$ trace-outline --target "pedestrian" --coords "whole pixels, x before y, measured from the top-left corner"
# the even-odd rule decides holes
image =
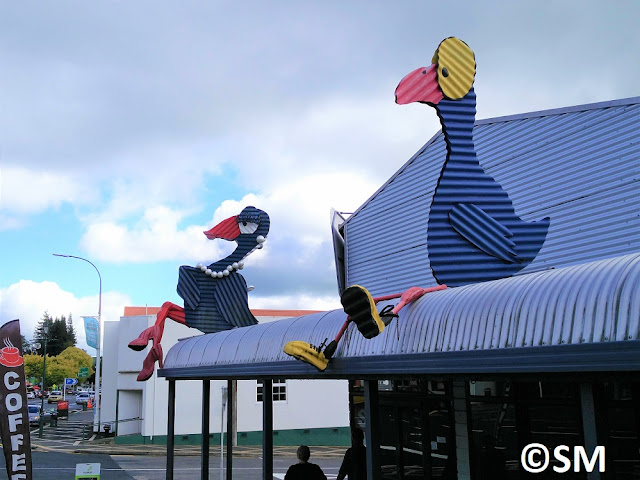
[[[298,463],[290,466],[283,480],[327,480],[327,479],[322,470],[318,465],[308,462],[310,455],[310,451],[309,447],[305,445],[301,445],[297,450]]]
[[[364,434],[362,430],[356,428],[352,430],[351,435],[352,446],[346,451],[336,480],[342,480],[346,477],[350,480],[367,480],[366,455],[366,448],[364,445]]]

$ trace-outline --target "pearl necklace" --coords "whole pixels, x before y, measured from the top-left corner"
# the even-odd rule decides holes
[[[214,271],[209,268],[205,265],[201,263],[198,263],[197,266],[202,272],[209,276],[213,278],[222,278],[228,276],[235,270],[239,270],[243,269],[244,265],[244,259],[254,251],[257,249],[263,248],[263,245],[266,240],[261,234],[255,239],[259,244],[250,251],[238,262],[234,262],[221,271]]]

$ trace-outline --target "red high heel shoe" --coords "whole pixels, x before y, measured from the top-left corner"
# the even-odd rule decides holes
[[[156,325],[155,325],[142,331],[138,338],[133,340],[128,344],[129,348],[130,348],[136,351],[140,351],[147,347],[148,342],[155,339],[159,337],[158,334],[159,333]]]
[[[159,365],[159,369],[163,367],[163,352],[160,343],[157,343],[152,346],[148,354],[143,362],[142,368],[137,378],[138,381],[144,381],[150,378],[153,374],[155,367],[155,362],[157,361]]]

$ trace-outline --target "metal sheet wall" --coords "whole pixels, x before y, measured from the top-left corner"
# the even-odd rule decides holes
[[[640,162],[640,98],[550,111],[478,122],[474,130],[476,150],[481,164],[505,189],[513,201],[516,213],[526,220],[536,220],[551,216],[551,227],[546,241],[537,257],[521,274],[640,251]],[[394,293],[412,285],[428,286],[436,284],[429,265],[426,224],[432,197],[446,151],[442,134],[431,141],[345,223],[347,283],[364,285],[375,295]]]

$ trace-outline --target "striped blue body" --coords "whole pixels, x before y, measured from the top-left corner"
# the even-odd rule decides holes
[[[256,324],[257,321],[249,309],[248,304],[247,284],[243,276],[239,273],[234,271],[229,276],[218,279],[207,275],[198,268],[187,266],[180,266],[177,292],[183,298],[186,323],[189,327],[196,328],[206,333],[212,333],[236,327],[242,327]]]
[[[238,264],[263,242],[269,232],[270,224],[269,216],[265,212],[254,207],[247,207],[235,218],[238,223],[250,223],[258,225],[253,233],[240,233],[234,240],[238,247],[228,256],[206,267],[213,272],[224,272],[228,274],[219,278],[207,274],[200,268],[188,266],[180,266],[177,292],[184,301],[185,320],[187,325],[206,333],[210,333],[257,324],[257,321],[249,309],[247,284],[244,278],[237,270]]]
[[[472,88],[465,97],[459,100],[442,100],[436,106],[443,128],[447,149],[447,157],[439,178],[433,199],[427,227],[429,257],[434,276],[439,283],[451,286],[458,286],[497,279],[511,276],[529,264],[535,257],[544,243],[550,222],[548,218],[537,222],[524,222],[516,215],[511,200],[500,184],[484,171],[477,159],[473,139],[476,98]]]

